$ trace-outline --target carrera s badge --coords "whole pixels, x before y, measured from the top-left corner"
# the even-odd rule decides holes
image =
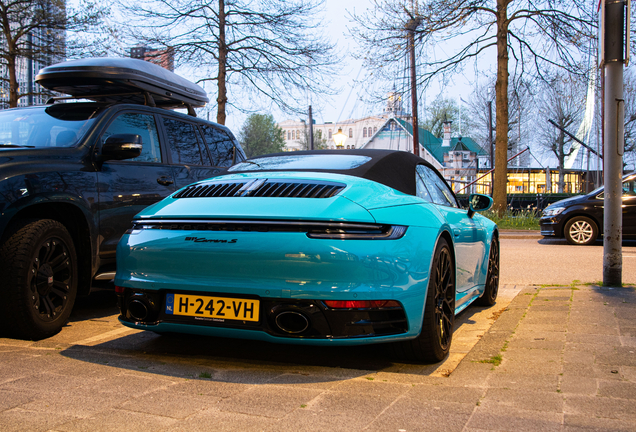
[[[229,243],[227,244],[236,243],[238,239],[232,239],[228,240],[224,239],[209,239],[197,237],[187,237],[186,236],[185,241],[190,241],[200,243]]]

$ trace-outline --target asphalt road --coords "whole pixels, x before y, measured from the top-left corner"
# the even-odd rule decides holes
[[[501,283],[506,284],[533,285],[569,285],[574,282],[579,283],[594,283],[603,280],[603,246],[602,239],[592,246],[574,246],[567,244],[565,240],[547,239],[513,239],[503,238],[501,242]],[[636,241],[624,241],[623,246],[623,262],[622,277],[623,283],[636,284]]]

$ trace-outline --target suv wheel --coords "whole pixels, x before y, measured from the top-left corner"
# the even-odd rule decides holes
[[[575,216],[566,223],[564,234],[568,243],[575,245],[588,245],[594,243],[598,235],[598,228],[594,221],[587,217],[583,216]]]
[[[4,323],[4,328],[14,337],[37,340],[51,336],[59,332],[69,317],[77,294],[77,262],[76,253],[72,238],[65,227],[59,222],[48,219],[26,220],[13,227],[0,249],[0,284],[4,299],[0,307],[1,319]]]

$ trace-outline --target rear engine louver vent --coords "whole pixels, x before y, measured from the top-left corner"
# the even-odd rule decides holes
[[[189,186],[174,195],[174,198],[199,198],[222,197],[280,197],[303,198],[329,198],[334,196],[340,192],[346,185],[341,183],[332,182],[312,181],[307,180],[298,182],[283,180],[256,179],[249,181],[219,182],[206,183]]]

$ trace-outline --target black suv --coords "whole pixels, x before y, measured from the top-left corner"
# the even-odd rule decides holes
[[[36,80],[44,86],[73,96],[45,106],[0,110],[0,288],[3,298],[0,304],[0,322],[2,332],[15,337],[41,339],[57,333],[67,321],[77,295],[88,295],[94,280],[109,280],[114,277],[116,245],[135,214],[187,184],[216,175],[234,163],[245,159],[245,155],[231,132],[223,126],[196,118],[193,107],[204,105],[208,98],[200,87],[156,65],[134,59],[89,59],[62,63],[42,69]],[[186,107],[190,115],[184,115],[167,108]],[[85,102],[69,102],[76,98],[89,99]]]
[[[594,243],[602,233],[604,222],[604,188],[601,187],[585,195],[572,197],[552,204],[544,209],[540,222],[541,235],[548,236],[565,237],[568,243],[575,245],[588,245]],[[636,174],[630,174],[623,177],[622,186],[622,236],[629,238],[636,238]]]

